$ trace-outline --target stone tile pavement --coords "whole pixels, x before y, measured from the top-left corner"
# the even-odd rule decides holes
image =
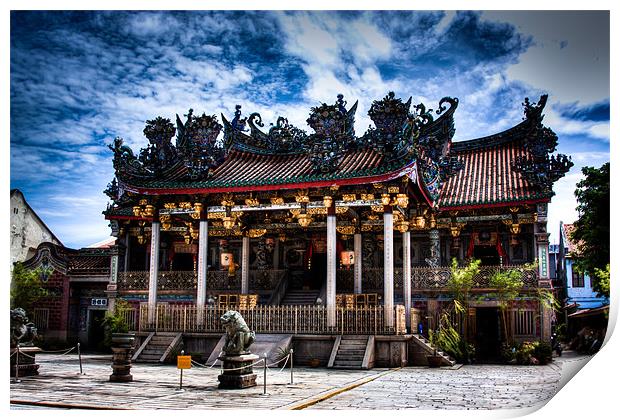
[[[555,394],[561,378],[562,362],[544,366],[471,365],[458,368],[431,369],[423,367],[408,367],[400,369],[375,369],[368,371],[323,369],[319,368],[295,368],[293,385],[289,384],[290,370],[269,369],[267,376],[267,394],[263,396],[263,379],[262,368],[255,369],[259,386],[243,390],[218,390],[217,383],[218,369],[194,368],[184,371],[183,390],[179,390],[179,373],[175,366],[135,364],[131,370],[135,381],[128,383],[112,383],[108,381],[111,370],[109,356],[83,356],[84,375],[79,375],[79,367],[76,355],[56,356],[44,354],[37,356],[40,376],[21,379],[19,383],[10,383],[11,409],[33,408],[168,409],[301,409],[508,409],[520,409],[541,405]]]

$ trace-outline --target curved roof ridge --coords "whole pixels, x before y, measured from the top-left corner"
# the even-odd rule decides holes
[[[460,141],[451,141],[451,151],[458,153],[471,150],[491,148],[493,147],[502,145],[520,139],[516,138],[516,135],[521,134],[526,128],[530,121],[524,120],[518,124],[499,133],[472,139]]]

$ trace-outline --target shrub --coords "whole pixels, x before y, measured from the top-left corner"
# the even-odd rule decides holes
[[[112,343],[112,333],[126,333],[129,331],[129,327],[123,315],[126,310],[129,309],[129,304],[125,301],[120,299],[116,301],[115,307],[113,312],[106,312],[103,322],[105,332],[104,343],[105,347],[110,347]]]
[[[526,341],[518,344],[505,344],[502,348],[502,357],[505,362],[511,364],[525,365],[540,364],[546,364],[552,361],[552,349],[549,343],[536,341],[534,342],[528,342]]]
[[[532,356],[538,360],[540,364],[546,364],[552,362],[552,348],[550,344],[546,342],[538,342],[534,349]]]
[[[455,359],[458,363],[470,363],[474,356],[475,352],[474,346],[466,342],[453,326],[448,318],[447,314],[443,314],[440,319],[439,328],[435,331],[430,331],[430,340],[432,345],[442,350]]]

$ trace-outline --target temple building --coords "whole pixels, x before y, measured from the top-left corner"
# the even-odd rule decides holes
[[[226,308],[239,308],[257,332],[300,334],[368,334],[378,336],[402,336],[436,327],[438,314],[452,304],[447,286],[453,257],[461,264],[473,258],[483,261],[469,312],[468,336],[482,348],[499,344],[498,302],[486,296],[492,271],[518,267],[523,275],[524,289],[512,318],[517,336],[546,338],[550,332],[550,313],[532,295],[541,288],[550,288],[548,255],[547,206],[553,194],[552,186],[573,166],[568,157],[554,153],[558,137],[542,123],[546,94],[536,104],[524,99],[524,120],[501,134],[453,143],[458,98],[441,98],[436,111],[398,98],[391,92],[384,98],[373,102],[368,114],[374,125],[359,137],[354,130],[357,102],[350,107],[340,94],[334,104],[313,107],[307,120],[311,132],[295,127],[282,116],[266,130],[258,112],[245,117],[239,104],[232,118],[189,112],[174,123],[162,117],[147,121],[144,132],[149,144],[136,154],[118,137],[110,147],[116,176],[105,191],[113,203],[103,212],[118,240],[113,248],[110,281],[107,290],[110,307],[119,298],[133,306],[132,327],[139,332],[174,331],[181,333],[216,332],[217,315]]]

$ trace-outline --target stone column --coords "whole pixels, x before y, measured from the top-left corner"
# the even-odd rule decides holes
[[[108,284],[106,288],[106,293],[108,300],[108,311],[113,312],[115,309],[115,302],[117,295],[117,290],[118,268],[119,260],[118,249],[116,246],[111,257],[110,262],[110,273],[109,280]]]
[[[403,243],[403,271],[402,269],[403,277],[403,298],[405,307],[406,325],[411,332],[410,311],[411,313],[411,259],[410,232],[408,231],[403,233],[402,237]]]
[[[125,235],[125,245],[124,266],[124,272],[129,271],[130,253],[130,237],[129,228],[127,232]]]
[[[206,303],[207,287],[208,256],[208,221],[205,217],[200,219],[199,226],[198,258],[197,265],[197,296],[196,303],[199,309],[202,309]]]
[[[354,236],[354,294],[362,294],[362,237],[361,233],[355,233]]]
[[[383,298],[384,312],[384,326],[390,328],[394,326],[394,275],[393,266],[394,258],[393,235],[393,217],[392,208],[389,206],[385,206],[384,215],[384,294]]]
[[[149,323],[153,323],[155,321],[157,297],[158,268],[159,262],[160,229],[160,223],[157,219],[152,222],[151,237],[149,282],[148,299],[148,319]]]
[[[250,240],[249,236],[242,236],[242,246],[241,269],[241,294],[249,294],[249,276]]]
[[[327,326],[331,328],[336,326],[336,269],[337,265],[336,244],[336,217],[334,204],[328,209],[327,222],[327,262],[326,295],[327,317]]]
[[[429,231],[430,247],[430,258],[426,259],[427,264],[431,267],[438,267],[441,261],[440,254],[440,237],[438,229],[434,228]]]

